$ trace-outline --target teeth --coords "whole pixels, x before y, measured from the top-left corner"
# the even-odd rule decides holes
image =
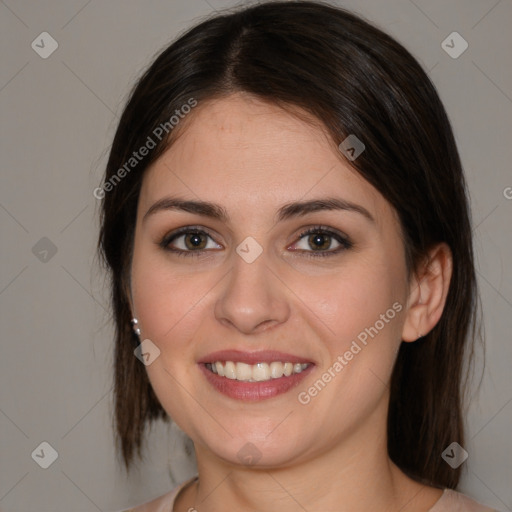
[[[258,363],[254,365],[250,365],[245,363],[229,361],[223,362],[218,361],[206,365],[209,370],[221,376],[234,380],[253,382],[260,382],[292,375],[296,373],[300,373],[308,367],[309,363],[298,363],[294,364],[286,361],[286,363],[275,361],[271,363]]]
[[[266,363],[259,363],[255,365],[254,366],[252,370],[252,378],[256,381],[265,381],[270,379],[271,378],[270,369],[269,365]]]
[[[216,362],[215,365],[218,375],[223,377],[224,376],[225,376],[224,370],[224,366],[220,362]]]
[[[278,362],[272,362],[270,365],[270,373],[272,378],[279,378],[283,376],[284,374],[284,366],[282,363]]]
[[[237,374],[235,365],[232,361],[227,361],[224,366],[224,373],[225,377],[226,377],[233,380],[237,378]]]
[[[242,380],[247,381],[252,379],[252,367],[249,365],[244,363],[238,362],[236,364],[236,376],[237,380]]]

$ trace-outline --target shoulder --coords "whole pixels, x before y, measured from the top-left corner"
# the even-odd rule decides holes
[[[165,510],[166,512],[172,510],[172,506],[174,503],[175,494],[175,490],[172,491],[154,499],[151,501],[125,511],[123,512],[159,512]]]
[[[496,512],[495,509],[490,508],[479,503],[468,496],[459,492],[449,489],[445,489],[439,501],[431,508],[429,512]]]
[[[183,488],[195,481],[198,477],[194,477],[179,485],[169,492],[161,496],[156,498],[151,501],[125,511],[123,512],[171,512],[177,496]]]
[[[160,512],[165,510],[165,512],[172,511],[172,507],[174,503],[177,489],[173,489],[172,491],[152,500],[152,501],[142,504],[134,508],[124,511],[127,512]]]

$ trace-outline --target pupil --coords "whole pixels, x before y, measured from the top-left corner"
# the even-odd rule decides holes
[[[315,249],[327,248],[329,245],[328,241],[326,236],[321,234],[315,234],[310,237],[310,241],[312,241],[314,245],[314,249],[317,250]]]
[[[194,248],[196,248],[200,246],[202,244],[201,239],[201,235],[199,234],[191,234],[186,240],[190,243],[186,244],[190,247],[191,246]]]

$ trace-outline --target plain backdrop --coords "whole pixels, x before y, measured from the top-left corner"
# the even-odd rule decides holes
[[[0,207],[2,262],[0,278],[2,354],[0,358],[0,510],[5,512],[116,511],[157,497],[194,473],[194,463],[187,455],[179,429],[158,424],[152,429],[146,461],[128,478],[116,463],[112,433],[112,394],[113,330],[109,320],[108,294],[95,257],[99,204],[91,192],[99,184],[118,119],[131,86],[153,56],[179,34],[205,16],[236,3],[222,0],[108,0],[33,1],[5,0],[0,1],[0,88],[2,177]],[[478,271],[486,333],[486,363],[480,393],[475,390],[468,415],[467,458],[461,490],[501,510],[512,510],[512,388],[510,366],[512,359],[511,326],[512,311],[511,244],[512,198],[511,148],[512,76],[510,63],[512,4],[511,0],[349,0],[336,3],[359,13],[395,37],[414,54],[432,78],[451,119],[470,188]],[[469,44],[462,55],[452,58],[441,43],[455,31]],[[41,450],[58,458],[45,470],[37,462]],[[477,353],[481,370],[482,351]]]

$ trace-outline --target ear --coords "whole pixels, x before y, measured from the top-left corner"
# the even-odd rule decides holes
[[[425,259],[415,270],[410,285],[406,316],[402,332],[402,341],[411,342],[425,335],[435,326],[441,317],[444,308],[452,274],[453,259],[451,250],[446,243],[440,243],[430,249]]]

